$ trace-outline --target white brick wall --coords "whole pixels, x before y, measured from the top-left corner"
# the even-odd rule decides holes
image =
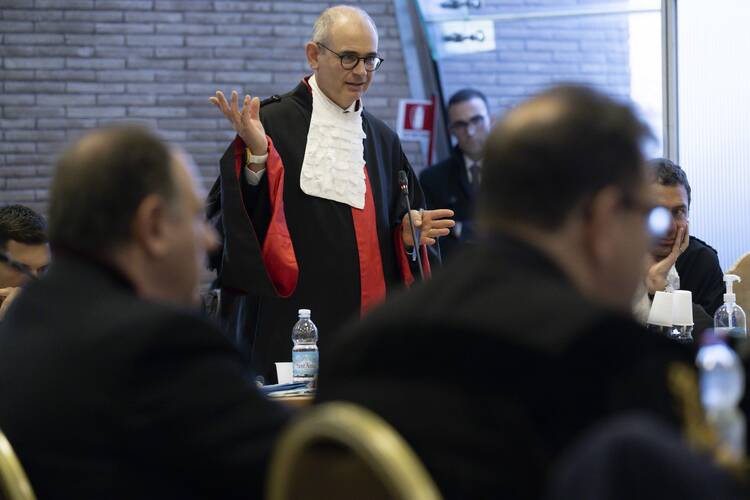
[[[61,147],[84,131],[111,121],[143,122],[192,153],[208,185],[217,173],[217,162],[232,135],[222,116],[207,101],[217,88],[264,96],[288,92],[307,70],[303,48],[317,14],[336,2],[267,0],[224,1],[114,0],[1,0],[0,9],[0,204],[20,202],[45,211],[48,187],[55,157]],[[393,0],[349,0],[367,10],[378,24],[381,36],[380,47],[386,60],[369,92],[366,103],[370,112],[394,125],[398,98],[408,97],[407,75],[395,20]],[[405,148],[418,169],[422,159],[415,145],[407,144]]]

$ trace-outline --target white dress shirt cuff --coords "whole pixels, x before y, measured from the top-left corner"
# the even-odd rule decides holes
[[[252,186],[257,186],[260,182],[262,178],[265,171],[265,168],[257,172],[252,171],[250,168],[246,167],[245,166],[244,171],[245,180]]]

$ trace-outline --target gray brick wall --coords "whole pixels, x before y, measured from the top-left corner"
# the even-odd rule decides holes
[[[0,0],[0,204],[20,202],[45,211],[54,158],[64,144],[89,129],[113,121],[137,122],[155,128],[167,139],[179,144],[192,154],[207,185],[216,177],[218,160],[233,135],[223,117],[207,100],[217,88],[264,96],[289,91],[307,70],[303,47],[315,17],[334,2],[310,0],[179,1],[159,0]],[[378,73],[365,101],[369,110],[392,125],[396,120],[398,98],[408,97],[407,77],[395,18],[393,0],[348,0],[370,12],[380,29],[380,47],[387,61]],[[418,169],[422,162],[417,146],[408,143],[405,148]]]
[[[495,21],[495,33],[496,51],[444,58],[439,66],[445,99],[464,86],[472,86],[484,92],[488,96],[492,113],[497,116],[511,106],[554,82],[584,82],[593,84],[620,98],[628,98],[630,93],[629,52],[629,30],[627,17],[623,15],[611,16],[571,17],[513,21]],[[593,0],[483,0],[483,6],[476,14],[535,12],[552,7],[569,8],[591,4]],[[597,0],[598,4],[614,0]]]

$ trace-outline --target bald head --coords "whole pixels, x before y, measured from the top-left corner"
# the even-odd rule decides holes
[[[627,105],[615,101],[595,90],[579,86],[559,86],[551,89],[523,103],[509,112],[493,130],[487,140],[483,176],[483,191],[480,195],[480,215],[482,219],[525,224],[548,230],[557,228],[594,193],[611,184],[631,192],[643,177],[642,143],[651,133]]]
[[[172,165],[174,158],[165,144],[151,133],[141,128],[129,126],[117,126],[97,130],[85,136],[65,150],[58,163],[51,189],[50,216],[49,224],[50,242],[55,246],[87,252],[105,251],[128,241],[131,236],[131,222],[138,205],[149,194],[158,194],[167,200],[175,199],[176,192]]]
[[[325,10],[318,18],[314,24],[312,38],[312,42],[327,44],[331,43],[332,31],[342,25],[354,25],[374,32],[377,38],[377,29],[374,21],[364,10],[357,7],[345,5],[339,5]]]

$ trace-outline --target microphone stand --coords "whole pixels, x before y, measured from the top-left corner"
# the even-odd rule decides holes
[[[418,266],[420,274],[420,278],[424,281],[424,274],[420,251],[419,250],[419,241],[418,241],[415,227],[411,211],[408,189],[408,178],[406,172],[401,169],[398,174],[399,178],[400,190],[406,202],[408,217],[411,229],[414,247],[413,247],[416,254]]]

